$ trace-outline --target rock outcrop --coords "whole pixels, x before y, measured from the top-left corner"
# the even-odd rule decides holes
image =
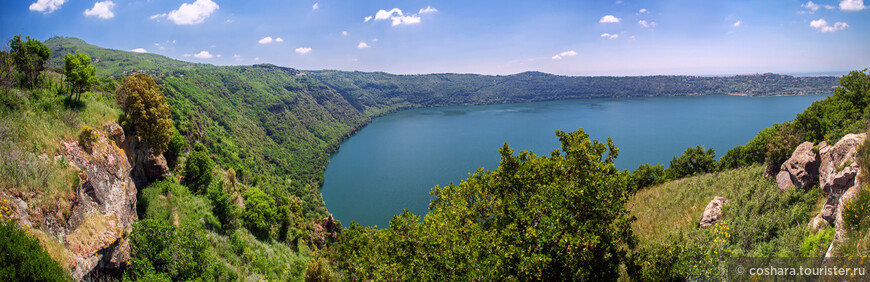
[[[145,187],[148,183],[168,177],[170,171],[168,167],[167,162],[162,154],[156,156],[146,140],[136,135],[127,136],[120,146],[123,147],[133,167],[131,174],[136,187],[140,189]]]
[[[69,216],[66,220],[56,217],[45,217],[43,224],[52,233],[58,238],[62,238],[74,256],[72,275],[77,279],[92,277],[97,273],[120,268],[127,264],[130,258],[128,241],[123,238],[132,230],[132,224],[137,218],[136,210],[137,190],[130,176],[133,168],[127,156],[116,141],[124,141],[123,129],[116,125],[108,125],[105,130],[112,136],[107,136],[102,132],[98,132],[99,137],[95,143],[91,153],[86,152],[76,141],[63,142],[65,153],[71,164],[80,169],[81,186],[77,189]]]
[[[797,147],[790,158],[780,166],[780,171],[775,178],[780,190],[785,191],[791,187],[796,187],[802,189],[806,189],[814,185],[818,179],[820,160],[819,155],[814,151],[812,142],[804,142]]]
[[[710,226],[714,224],[720,220],[721,212],[722,214],[721,208],[723,205],[728,203],[728,199],[718,196],[711,200],[708,204],[705,209],[702,217],[699,224],[699,228],[705,228]]]

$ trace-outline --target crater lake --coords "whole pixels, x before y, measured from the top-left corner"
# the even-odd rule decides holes
[[[373,119],[371,123],[341,144],[339,152],[331,156],[321,191],[328,210],[347,227],[353,220],[363,225],[387,228],[392,217],[405,209],[424,217],[432,197],[429,192],[434,185],[458,184],[479,168],[490,170],[497,168],[500,158],[498,150],[507,141],[515,153],[528,149],[538,155],[547,155],[560,147],[555,130],[572,131],[583,128],[590,138],[605,142],[609,136],[620,150],[615,163],[618,168],[633,170],[643,163],[668,165],[672,157],[681,155],[687,147],[701,145],[715,150],[717,159],[735,146],[746,143],[765,127],[793,119],[813,102],[822,99],[828,95],[754,97],[736,96],[696,96],[571,100],[510,104],[441,107],[406,110]]]

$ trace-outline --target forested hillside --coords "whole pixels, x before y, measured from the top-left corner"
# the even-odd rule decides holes
[[[681,76],[586,77],[561,76],[537,72],[528,72],[504,76],[465,74],[398,75],[383,73],[350,72],[325,70],[309,73],[340,93],[355,107],[369,115],[374,116],[404,108],[443,106],[448,105],[509,103],[569,99],[579,99],[611,97],[664,96],[691,95],[750,95],[755,96],[776,95],[828,94],[837,85],[838,77],[797,77],[774,74],[747,75],[719,77]]]

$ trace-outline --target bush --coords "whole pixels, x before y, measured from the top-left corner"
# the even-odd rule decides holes
[[[219,220],[222,230],[227,231],[236,230],[238,218],[240,213],[239,209],[232,201],[229,194],[225,190],[221,181],[209,186],[208,196],[212,203],[213,209],[212,208],[213,213]]]
[[[245,208],[244,217],[247,228],[262,238],[268,238],[271,234],[271,227],[277,217],[277,210],[274,199],[261,190],[255,187],[249,189],[243,193],[245,200]]]
[[[22,230],[15,227],[13,223],[0,223],[0,258],[0,280],[5,281],[65,281],[70,280],[66,273],[57,262],[52,259],[49,255],[40,245],[38,239],[29,236]]]
[[[631,175],[631,181],[633,185],[636,189],[640,189],[646,187],[662,183],[665,181],[665,171],[664,166],[660,164],[652,166],[648,164],[641,164]]]
[[[820,230],[815,234],[810,235],[805,238],[801,245],[801,256],[806,257],[817,257],[824,256],[827,248],[833,239],[835,232],[835,228],[827,228]]]
[[[696,146],[687,148],[683,155],[678,158],[674,156],[670,163],[670,167],[665,171],[668,179],[678,179],[684,177],[716,171],[718,167],[715,157],[715,151],[711,148],[705,150],[701,144]]]
[[[214,259],[204,232],[192,226],[177,227],[165,221],[149,219],[145,219],[136,223],[130,236],[130,241],[132,249],[131,270],[126,273],[127,278],[135,280],[149,278],[160,278],[157,280],[164,280],[168,278],[173,281],[186,280],[213,280],[215,269]]]
[[[212,172],[215,165],[212,159],[208,155],[207,151],[202,143],[197,143],[186,161],[183,175],[184,179],[184,184],[192,191],[198,194],[206,191],[212,181]]]
[[[174,169],[177,165],[178,158],[183,152],[186,145],[184,138],[177,130],[173,130],[174,134],[169,142],[166,152],[163,153],[167,161],[168,165],[170,169]]]
[[[99,137],[95,130],[88,126],[83,126],[81,131],[79,135],[79,142],[82,148],[89,152],[91,152],[93,148],[94,143]]]
[[[305,274],[305,281],[321,281],[321,282],[334,280],[331,275],[327,267],[328,263],[327,263],[322,259],[312,259],[308,265]]]
[[[850,229],[856,230],[867,226],[862,226],[862,222],[870,212],[870,186],[865,186],[859,190],[857,194],[851,198],[845,201],[842,213],[843,220]]]
[[[154,80],[150,76],[143,74],[135,74],[125,78],[123,85],[116,92],[116,100],[129,117],[133,129],[140,132],[145,139],[149,142],[156,155],[165,151],[174,131],[172,130],[173,126],[169,106],[163,93],[157,86]]]

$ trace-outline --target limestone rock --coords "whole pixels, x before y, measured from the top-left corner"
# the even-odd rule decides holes
[[[728,199],[718,196],[711,200],[708,204],[705,209],[699,225],[700,228],[705,228],[710,226],[714,224],[720,220],[721,213],[721,208],[724,204],[728,203]]]
[[[856,194],[859,186],[858,179],[860,172],[856,158],[858,146],[863,143],[866,138],[866,134],[850,134],[845,136],[833,145],[829,145],[824,142],[819,145],[819,153],[821,160],[819,169],[820,187],[827,195],[827,199],[823,208],[818,217],[822,218],[835,228],[834,243],[842,241],[845,233],[842,215],[843,203]],[[832,256],[830,247],[827,256]]]
[[[813,149],[813,142],[804,142],[797,147],[790,158],[781,165],[779,174],[775,177],[780,190],[784,191],[793,186],[802,189],[806,189],[815,184],[819,174],[819,166],[821,161],[818,155]]]
[[[133,136],[128,136],[124,142],[123,147],[133,167],[131,175],[137,188],[143,188],[150,183],[164,178],[169,175],[170,170],[165,159],[162,154],[155,155],[145,139],[135,135]]]

